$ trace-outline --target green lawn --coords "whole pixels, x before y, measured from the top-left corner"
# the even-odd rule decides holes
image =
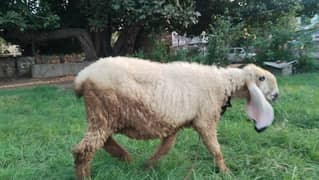
[[[100,179],[182,179],[186,176],[190,179],[318,179],[319,175],[319,73],[311,73],[279,78],[279,85],[281,92],[280,97],[274,105],[275,111],[275,120],[273,125],[261,134],[256,133],[251,122],[247,121],[244,114],[242,102],[233,102],[233,107],[226,112],[219,124],[219,139],[226,163],[233,173],[229,176],[223,176],[215,172],[215,167],[212,159],[194,131],[190,129],[185,129],[179,132],[175,146],[157,165],[153,170],[145,171],[142,168],[143,161],[152,153],[159,141],[140,141],[132,140],[120,135],[115,137],[131,154],[134,160],[130,163],[125,163],[112,158],[102,150],[96,154],[92,163],[92,178]],[[71,147],[81,139],[85,130],[85,115],[82,100],[75,99],[73,92],[51,87],[40,87],[0,91],[0,179],[73,179],[73,159],[71,153]]]

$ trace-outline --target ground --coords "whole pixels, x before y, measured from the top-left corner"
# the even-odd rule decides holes
[[[197,134],[192,129],[185,129],[179,132],[175,146],[157,165],[154,169],[146,171],[142,167],[144,160],[148,158],[159,142],[158,140],[152,141],[136,141],[117,134],[114,138],[131,153],[134,160],[130,163],[120,162],[101,150],[96,154],[92,163],[92,179],[246,179],[318,179],[319,172],[319,72],[279,78],[280,96],[278,100],[274,105],[275,113],[275,120],[273,125],[261,134],[256,133],[251,122],[247,121],[243,108],[243,101],[234,101],[231,109],[227,110],[219,123],[218,129],[220,142],[226,163],[232,171],[231,176],[224,176],[215,172],[215,167],[207,150],[199,139]],[[9,89],[0,89],[0,179],[73,179],[73,159],[71,153],[71,147],[81,139],[85,130],[85,116],[82,98],[77,100],[71,90],[63,88],[43,85],[37,86]]]
[[[21,87],[33,87],[39,85],[53,85],[67,89],[71,89],[74,78],[74,76],[64,76],[64,77],[44,78],[24,78],[18,79],[0,80],[0,90],[3,89],[13,89]]]

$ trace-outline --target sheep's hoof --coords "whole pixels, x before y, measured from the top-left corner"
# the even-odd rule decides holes
[[[143,169],[146,170],[150,170],[154,168],[154,164],[150,162],[146,161],[143,165]]]
[[[122,161],[128,162],[132,161],[132,159],[130,155],[123,155],[125,156],[120,156],[118,159]]]
[[[227,174],[225,175],[230,174],[231,174],[231,171],[226,167],[222,167],[224,168],[215,168],[215,173]]]
[[[76,164],[75,167],[75,175],[77,180],[91,180],[90,171],[88,166],[81,164]]]
[[[219,172],[226,175],[230,175],[231,173],[231,171],[226,167],[222,167],[224,168],[219,169]]]

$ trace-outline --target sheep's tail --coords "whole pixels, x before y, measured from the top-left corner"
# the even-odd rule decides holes
[[[77,77],[74,82],[74,94],[75,92],[76,97],[81,98],[83,95],[83,82],[80,82],[76,81],[79,79]]]
[[[86,78],[83,73],[80,72],[76,77],[74,81],[74,92],[77,97],[80,98],[83,96],[84,88],[84,84],[86,80]]]

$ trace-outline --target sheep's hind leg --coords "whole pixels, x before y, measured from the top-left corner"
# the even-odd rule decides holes
[[[128,152],[121,147],[111,136],[105,141],[104,146],[105,151],[106,151],[114,157],[118,158],[119,160],[130,161],[131,161],[131,158]]]
[[[86,178],[91,179],[90,176],[90,161],[92,160],[93,156],[98,149],[103,146],[103,145],[107,138],[111,135],[111,131],[99,130],[97,130],[93,132],[88,131],[85,136],[80,142],[80,143],[75,146],[73,150],[74,162],[74,167],[76,178],[76,179],[81,180]]]
[[[212,128],[196,128],[197,131],[200,135],[205,145],[208,149],[211,154],[215,159],[217,167],[219,168],[220,172],[225,173],[229,173],[229,169],[226,166],[224,162],[223,156],[221,152],[219,143],[218,143],[216,130],[212,130]]]
[[[176,138],[176,134],[174,134],[170,136],[162,139],[160,144],[156,151],[155,152],[144,164],[144,168],[148,169],[149,168],[153,167],[156,161],[158,161],[163,155],[167,154],[169,150],[170,150],[174,143]]]

